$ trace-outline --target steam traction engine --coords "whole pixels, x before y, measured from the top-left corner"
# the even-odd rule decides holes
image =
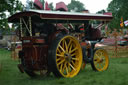
[[[48,75],[52,71],[54,75],[58,77],[73,77],[78,74],[81,68],[82,62],[91,63],[93,69],[97,71],[103,71],[107,69],[108,68],[108,64],[109,62],[107,52],[103,49],[95,49],[95,44],[102,39],[101,38],[101,37],[92,38],[95,36],[95,31],[91,32],[92,29],[90,28],[89,23],[90,20],[109,21],[112,19],[112,16],[107,15],[89,14],[83,13],[79,13],[61,12],[49,11],[29,10],[31,11],[26,11],[17,13],[8,18],[8,21],[12,23],[19,23],[20,28],[19,29],[19,38],[22,42],[22,49],[19,53],[20,63],[18,66],[21,72],[26,72],[29,76],[34,77],[39,76],[43,76]],[[78,27],[75,23],[80,23],[84,24],[83,26],[84,32],[80,33]],[[71,28],[67,30],[62,24],[67,24],[67,26]],[[89,41],[90,43],[90,47],[87,46],[85,41]],[[70,23],[74,24],[75,28],[72,28]],[[77,37],[82,35],[83,33],[83,37]]]

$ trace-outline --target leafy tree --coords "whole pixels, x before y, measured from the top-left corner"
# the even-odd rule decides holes
[[[49,6],[50,9],[53,10],[54,10],[54,8],[53,3],[50,3]]]
[[[70,2],[67,6],[69,11],[75,11],[79,12],[83,10],[85,10],[84,5],[84,4],[79,1],[75,0],[71,0],[71,4]]]
[[[97,14],[102,14],[106,12],[104,9],[102,10],[97,12]]]
[[[113,19],[110,26],[112,27],[110,28],[115,28],[119,29],[120,27],[120,21],[122,16],[123,18],[123,20],[128,20],[128,14],[127,16],[128,12],[128,6],[127,8],[128,4],[128,1],[126,0],[113,0],[113,2],[112,0],[108,6],[107,10],[110,12],[112,12],[113,16]]]
[[[31,9],[35,9],[33,1],[29,1],[28,5],[29,3],[29,8]]]
[[[16,11],[21,10],[19,11],[23,10],[23,6],[21,2],[18,1],[20,0],[0,0],[0,29],[4,30],[2,31],[7,31],[8,32],[9,31],[8,27],[9,29],[8,23],[8,19],[7,21],[8,15],[11,15],[14,14]]]
[[[40,0],[41,4],[42,2],[43,8],[44,10],[44,8],[45,1],[44,0]]]

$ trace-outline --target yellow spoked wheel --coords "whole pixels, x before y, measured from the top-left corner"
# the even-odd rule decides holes
[[[94,53],[93,59],[91,63],[93,70],[99,71],[103,71],[107,69],[109,64],[109,59],[107,51],[103,49],[96,49]]]
[[[56,76],[61,77],[59,76],[68,77],[73,77],[78,74],[78,73],[80,70],[82,62],[82,50],[80,45],[77,39],[76,39],[72,36],[67,35],[67,36],[62,37],[59,39],[58,39],[53,43],[54,45],[52,49],[52,54],[51,52],[52,56],[50,57],[52,57],[50,62],[52,62],[51,67],[53,68],[51,69]]]

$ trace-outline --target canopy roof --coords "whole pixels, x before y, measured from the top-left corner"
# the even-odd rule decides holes
[[[70,12],[54,11],[38,10],[37,10],[31,10],[27,11],[19,12],[15,14],[8,18],[8,21],[14,23],[19,22],[20,18],[28,19],[28,17],[31,17],[33,21],[34,20],[36,22],[43,22],[41,21],[47,22],[45,21],[50,22],[75,22],[75,23],[79,21],[80,22],[86,21],[89,20],[96,20],[107,21],[111,21],[112,19],[112,15],[95,14],[87,13],[74,12]]]

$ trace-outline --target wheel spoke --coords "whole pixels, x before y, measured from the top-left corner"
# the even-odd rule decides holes
[[[63,69],[64,68],[65,70],[67,62],[65,61]]]
[[[102,51],[100,57],[101,58],[103,58],[104,57]]]
[[[69,48],[72,41],[73,40],[69,40],[68,47]]]
[[[72,57],[76,55],[76,53],[74,53],[70,55],[72,56]]]
[[[64,67],[64,68],[66,71],[67,76],[69,73],[67,65],[67,62],[65,62]]]
[[[96,66],[94,67],[99,68],[99,64],[98,63],[94,65]]]
[[[62,52],[60,51],[58,47],[57,52],[60,53]]]
[[[68,52],[68,48],[66,40],[64,42],[66,48],[66,52]]]
[[[58,63],[56,64],[58,65],[63,64],[65,60],[64,59],[62,60]]]
[[[100,63],[99,64],[99,68],[102,69],[102,67]]]
[[[71,69],[69,63],[67,65],[68,69],[69,73]]]
[[[76,47],[69,52],[70,53],[71,53],[77,50],[79,48]]]
[[[100,52],[102,51],[98,52],[98,56],[101,57],[102,53]]]
[[[101,63],[101,64],[101,65],[103,69],[105,64],[103,63]]]
[[[74,67],[75,65],[75,64],[72,60],[71,62],[73,65]]]
[[[63,64],[61,64],[60,67],[60,72],[63,73]]]
[[[64,49],[64,40],[62,40],[62,46]]]
[[[94,62],[97,62],[98,61],[97,57],[95,60],[94,58]]]
[[[76,71],[76,70],[69,62],[70,67],[74,70]]]
[[[69,48],[69,52],[70,52],[72,48],[72,43]]]
[[[61,60],[61,58],[57,58],[56,61],[59,62],[57,61]]]
[[[99,58],[99,56],[96,52],[95,57]]]
[[[104,60],[102,61],[106,60],[105,56],[102,58]]]
[[[100,63],[100,58],[95,58],[94,61],[98,63],[99,61]]]
[[[61,45],[59,45],[59,46],[64,53],[65,53],[65,51]]]
[[[65,61],[62,66],[63,66],[62,68],[62,72],[64,75],[65,65]]]
[[[106,64],[106,62],[103,62],[102,65],[105,66]]]
[[[97,63],[99,62],[95,63],[95,64],[98,68],[99,69],[101,70],[104,66],[103,62]]]
[[[96,61],[94,61],[94,64],[97,65],[99,63]]]
[[[66,72],[68,76],[69,74],[68,67],[66,65]]]
[[[79,61],[79,59],[77,58],[72,58],[72,60]]]
[[[56,56],[63,57],[65,56],[61,54],[56,54]]]

